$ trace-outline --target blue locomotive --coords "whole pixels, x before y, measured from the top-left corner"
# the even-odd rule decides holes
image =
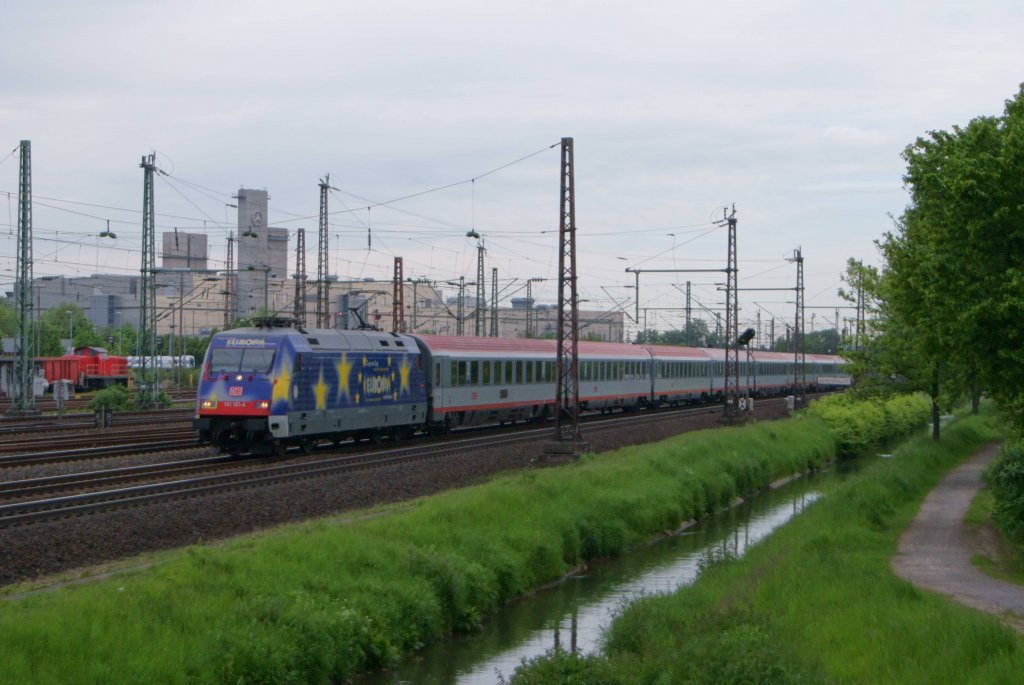
[[[309,451],[319,438],[374,438],[384,435],[396,438],[409,435],[426,421],[427,387],[417,343],[408,336],[370,331],[302,330],[263,327],[228,330],[213,336],[207,352],[199,385],[194,425],[201,439],[230,452],[251,451],[266,454],[281,452],[291,443]]]
[[[552,340],[486,338],[386,333],[375,331],[261,327],[224,331],[213,336],[202,367],[194,424],[201,439],[229,452],[283,453],[291,444],[309,451],[317,442],[406,437],[417,431],[440,432],[461,426],[543,419],[553,412],[557,344]],[[717,349],[579,342],[579,397],[582,409],[591,411],[626,410],[721,400],[725,351]],[[754,351],[740,363],[740,391],[753,397],[787,394],[795,390],[793,355]],[[808,388],[850,385],[842,358],[829,355],[807,355],[805,375]]]

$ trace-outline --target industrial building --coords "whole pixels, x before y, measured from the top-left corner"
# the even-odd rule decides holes
[[[227,327],[237,320],[272,311],[290,317],[295,311],[295,276],[288,268],[289,230],[268,226],[268,191],[242,188],[237,191],[238,229],[232,240],[236,248],[235,269],[212,269],[207,235],[176,230],[161,234],[160,266],[155,269],[157,334],[196,336]],[[488,335],[496,330],[498,337],[546,337],[556,333],[557,305],[541,305],[526,297],[511,298],[511,306],[476,310],[476,299],[456,282],[437,283],[422,279],[407,279],[402,285],[401,331],[449,335]],[[34,310],[38,314],[65,302],[82,308],[96,327],[139,326],[139,275],[94,274],[86,277],[47,276],[35,278],[31,284]],[[369,326],[389,331],[394,329],[394,291],[392,281],[338,281],[331,279],[329,312],[335,328]],[[620,342],[624,339],[624,315],[620,312],[579,311],[580,338]],[[307,277],[304,297],[306,326],[313,327],[318,287],[314,277]],[[111,351],[129,354],[115,345]]]

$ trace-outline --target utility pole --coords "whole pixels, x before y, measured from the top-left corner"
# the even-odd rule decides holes
[[[393,287],[392,308],[392,332],[405,333],[404,314],[404,289],[403,266],[403,258],[397,255],[394,259]]]
[[[526,293],[527,304],[526,315],[525,337],[530,338],[534,337],[536,333],[535,328],[534,303],[532,293],[532,284],[536,282],[541,282],[545,279],[539,278],[531,278],[527,280]]]
[[[11,414],[35,413],[34,378],[34,360],[36,348],[33,326],[32,282],[33,278],[31,163],[31,141],[21,140],[20,147],[18,208],[19,206],[16,269],[15,298],[18,320],[18,335],[16,339],[16,350],[11,387],[12,394]]]
[[[691,303],[691,281],[686,281],[685,302],[685,341],[687,346],[693,346],[695,341],[692,339],[691,322],[691,316],[692,312]]]
[[[233,326],[235,306],[234,292],[236,287],[235,278],[234,245],[235,239],[232,230],[227,239],[227,257],[226,262],[225,285],[224,325],[225,329],[229,329]]]
[[[861,350],[862,336],[866,334],[865,317],[865,305],[863,277],[863,270],[858,271],[857,286],[856,315],[856,323],[854,343],[855,352]]]
[[[490,337],[498,338],[499,334],[498,301],[498,269],[492,266],[492,289],[491,298],[490,321]]]
[[[582,444],[579,424],[578,305],[576,259],[576,242],[573,139],[568,137],[561,140],[560,238],[557,331],[556,391],[555,398],[555,442],[561,444],[560,452],[578,458]]]
[[[802,404],[806,407],[806,378],[804,340],[804,277],[803,260],[801,248],[797,248],[794,252],[793,257],[786,260],[797,263],[796,309],[793,333],[794,367],[794,392],[800,395]]]
[[[737,336],[738,318],[738,279],[736,233],[737,223],[734,206],[730,215],[727,210],[723,210],[723,222],[727,224],[728,232],[728,264],[726,270],[726,308],[724,382],[723,388],[724,396],[724,415],[727,422],[739,417],[737,404],[739,383],[739,344]]]
[[[295,288],[293,314],[297,327],[305,327],[306,307],[306,300],[305,296],[306,284],[305,236],[305,228],[298,228],[296,232],[297,239],[296,243],[296,265]]]
[[[323,328],[331,328],[330,311],[330,292],[328,256],[328,191],[332,189],[329,183],[329,173],[319,183],[320,195],[319,224],[317,294],[316,317],[316,326]]]
[[[477,268],[477,286],[475,320],[475,336],[479,337],[484,335],[484,318],[486,314],[486,304],[485,279],[484,260],[485,248],[482,240],[478,240],[477,249],[478,253]]]
[[[635,286],[634,284],[636,298],[635,305],[635,312],[634,321],[639,323],[640,300],[639,283],[640,271],[636,270],[634,273],[635,279]],[[629,270],[627,267],[627,273]]]
[[[158,392],[157,384],[158,380],[156,360],[157,348],[156,333],[155,240],[155,219],[153,177],[156,170],[155,152],[143,157],[140,166],[144,171],[144,185],[141,262],[139,295],[140,299],[140,318],[138,348],[138,354],[141,358],[141,376],[146,386],[144,396],[149,404],[155,404]]]
[[[464,327],[465,291],[465,276],[460,276],[459,281],[459,294],[457,300],[457,306],[456,327],[457,335],[461,336],[464,335]]]

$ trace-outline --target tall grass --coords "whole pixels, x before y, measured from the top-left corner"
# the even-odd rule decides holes
[[[834,440],[822,421],[805,419],[683,435],[655,445],[587,457],[571,466],[514,473],[483,485],[381,509],[355,519],[327,519],[165,556],[148,571],[0,603],[0,682],[149,683],[329,683],[391,663],[402,654],[454,632],[470,631],[506,601],[557,578],[591,558],[616,554],[659,533],[716,510],[782,476],[820,466],[834,455]]]
[[[520,669],[511,680],[516,685],[579,682],[577,675],[587,673],[586,682],[613,683],[1019,683],[1024,669],[1022,639],[996,619],[919,589],[895,576],[889,567],[901,530],[908,525],[924,496],[953,465],[995,436],[985,417],[971,417],[954,422],[938,445],[924,435],[897,449],[894,459],[878,460],[838,485],[822,499],[741,559],[709,564],[695,584],[670,595],[645,598],[625,608],[608,629],[603,654],[585,659],[562,654],[545,656]]]

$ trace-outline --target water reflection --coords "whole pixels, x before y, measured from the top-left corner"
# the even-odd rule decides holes
[[[393,671],[362,680],[363,684],[470,685],[494,684],[500,675],[507,679],[523,659],[532,658],[552,648],[588,653],[597,649],[603,629],[622,606],[641,596],[670,592],[693,581],[702,565],[711,560],[739,556],[818,498],[807,483],[799,481],[774,492],[767,493],[722,514],[682,536],[671,538],[623,557],[595,565],[587,575],[576,577],[553,589],[515,603],[488,621],[481,633],[430,646]]]

